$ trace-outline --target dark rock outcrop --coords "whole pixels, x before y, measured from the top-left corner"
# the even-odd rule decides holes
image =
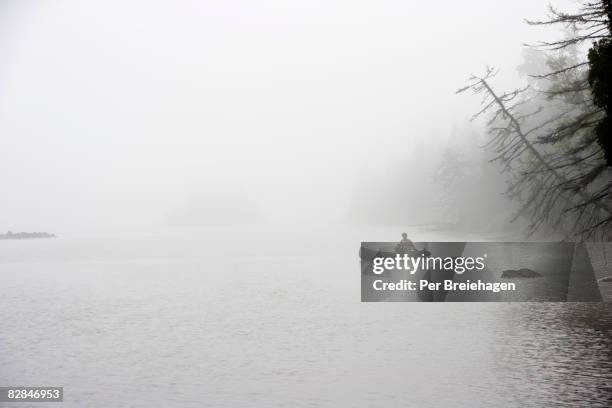
[[[55,236],[54,234],[50,234],[46,232],[35,232],[31,233],[25,232],[20,232],[14,233],[9,231],[5,234],[0,234],[0,239],[25,239],[48,238],[54,238]]]

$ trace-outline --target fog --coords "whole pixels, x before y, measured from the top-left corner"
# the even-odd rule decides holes
[[[435,170],[432,166],[449,144],[478,147],[479,124],[468,125],[469,116],[477,110],[479,99],[454,93],[471,73],[479,73],[488,64],[502,68],[495,84],[503,88],[520,83],[516,68],[522,61],[522,44],[546,39],[557,33],[525,24],[523,18],[544,18],[546,2],[439,1],[435,2],[378,1],[374,2],[200,1],[103,1],[1,1],[0,6],[0,187],[0,230],[84,231],[170,225],[197,225],[252,222],[278,223],[349,222],[356,207],[385,212],[385,199],[407,199],[385,190],[408,188],[426,200]],[[373,190],[363,184],[364,178],[395,181]],[[409,214],[401,222],[411,223]]]

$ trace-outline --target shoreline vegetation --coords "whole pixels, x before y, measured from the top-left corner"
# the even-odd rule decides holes
[[[5,234],[0,234],[0,240],[15,239],[35,239],[50,238],[54,238],[57,236],[54,234],[50,234],[46,232],[18,232],[14,233],[9,231]]]

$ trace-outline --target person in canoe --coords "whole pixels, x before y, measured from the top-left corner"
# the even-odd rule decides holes
[[[402,233],[402,238],[400,242],[396,245],[396,252],[401,253],[416,252],[418,251],[413,242],[408,238],[407,233],[403,232],[405,233]]]
[[[412,241],[408,237],[406,232],[402,233],[402,237],[401,241],[397,244],[395,249],[397,253],[422,253],[426,256],[430,256],[430,252],[426,249],[422,250],[418,250]]]

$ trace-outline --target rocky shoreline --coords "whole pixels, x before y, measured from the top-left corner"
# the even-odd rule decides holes
[[[33,233],[25,232],[20,232],[14,233],[9,231],[5,234],[0,234],[0,240],[13,239],[34,239],[49,238],[53,238],[57,237],[53,234],[50,234],[46,232],[31,232]]]

